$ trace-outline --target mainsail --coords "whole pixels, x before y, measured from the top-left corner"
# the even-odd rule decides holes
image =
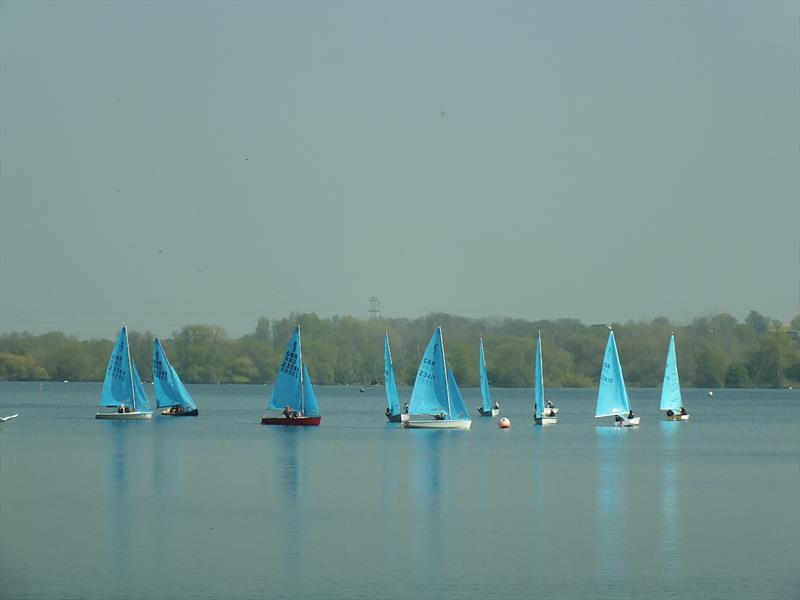
[[[385,333],[384,358],[384,365],[385,385],[387,400],[387,406],[390,411],[391,415],[400,415],[400,406],[399,397],[396,385],[388,336],[388,332]]]
[[[660,410],[664,411],[669,410],[677,412],[682,406],[682,400],[677,365],[674,336],[671,334],[668,350],[662,387],[660,406]]]
[[[174,406],[182,406],[186,412],[197,409],[196,405],[169,361],[158,338],[155,337],[153,347],[153,380],[157,407],[162,408]]]
[[[123,326],[120,332],[108,363],[99,405],[105,407],[115,407],[124,406],[134,411],[134,397],[132,371],[128,342],[127,328]]]
[[[410,414],[424,414],[435,415],[443,412],[447,415],[450,411],[441,328],[439,326],[434,333],[425,351],[419,367],[412,392],[409,410]]]
[[[537,338],[537,345],[535,371],[534,384],[535,406],[535,417],[539,418],[544,415],[544,398],[543,375],[541,340],[540,332]]]
[[[492,409],[492,405],[485,360],[484,348],[482,338],[480,338],[480,357],[479,361],[480,373],[480,383],[484,413],[489,413]]]
[[[281,410],[288,405],[292,411],[302,412],[302,363],[299,325],[294,330],[286,349],[284,357],[278,372],[269,404],[267,409]]]
[[[595,417],[600,417],[616,415],[627,415],[631,409],[629,400],[624,381],[623,375],[613,331],[610,331],[608,339],[600,379]]]

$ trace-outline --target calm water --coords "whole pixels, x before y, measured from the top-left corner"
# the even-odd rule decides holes
[[[529,422],[529,390],[494,390],[513,428],[501,432],[493,419],[475,418],[471,432],[406,430],[385,423],[383,389],[318,388],[324,418],[322,428],[292,429],[259,425],[270,388],[258,386],[189,386],[201,410],[201,417],[120,423],[94,420],[101,384],[1,384],[0,414],[21,413],[19,418],[0,425],[0,596],[4,599],[47,598],[456,598],[460,599],[523,598],[798,598],[800,588],[800,398],[797,391],[719,391],[712,399],[703,391],[684,391],[693,419],[686,423],[664,423],[657,411],[659,390],[630,390],[642,427],[630,431],[601,426],[593,417],[595,390],[547,390],[561,409],[556,427],[536,428]],[[463,390],[470,407],[479,404],[478,390]]]

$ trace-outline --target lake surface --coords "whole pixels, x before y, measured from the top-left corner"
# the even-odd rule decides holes
[[[796,599],[800,593],[800,396],[797,391],[751,390],[683,391],[692,419],[684,423],[665,422],[657,409],[661,390],[628,390],[642,427],[620,430],[593,418],[596,390],[546,390],[560,409],[558,425],[544,428],[531,424],[531,390],[493,390],[513,427],[500,431],[496,419],[474,418],[471,431],[404,430],[385,421],[383,388],[318,387],[317,393],[324,417],[320,428],[289,428],[259,425],[271,388],[267,386],[188,386],[200,409],[200,418],[158,418],[150,422],[95,421],[101,384],[13,383],[0,383],[0,415],[20,413],[18,418],[0,425],[0,598],[11,600],[34,598],[128,599],[133,598],[505,599],[509,598]],[[479,404],[479,390],[462,390],[470,408]]]

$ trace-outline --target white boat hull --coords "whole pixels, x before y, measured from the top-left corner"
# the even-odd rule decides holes
[[[471,420],[412,420],[403,421],[404,428],[437,429],[470,429],[471,425]]]
[[[496,417],[499,413],[499,409],[494,408],[489,411],[485,411],[482,407],[478,407],[477,409],[479,414],[484,417]]]
[[[11,419],[18,417],[18,413],[16,414],[11,415],[4,417],[0,417],[0,422],[5,422]]]
[[[546,416],[544,417],[535,418],[535,425],[553,425],[557,423],[557,417],[550,417]]]
[[[117,420],[148,420],[152,419],[153,412],[130,412],[126,413],[110,412],[108,413],[96,413],[96,419]]]
[[[627,427],[638,426],[640,423],[640,417],[634,417],[630,419],[624,418],[623,417],[622,421],[614,421],[614,425],[618,427]]]
[[[688,420],[690,415],[688,414],[683,415],[679,414],[676,414],[671,416],[667,415],[667,420],[672,421],[683,421]]]

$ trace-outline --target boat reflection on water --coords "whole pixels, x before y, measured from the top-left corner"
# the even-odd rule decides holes
[[[679,496],[677,492],[677,480],[679,473],[677,450],[681,426],[680,421],[660,421],[660,429],[663,449],[662,454],[660,506],[661,510],[661,565],[666,572],[678,572],[681,568],[681,555],[679,546],[681,525],[679,514]]]
[[[411,458],[412,468],[414,515],[413,524],[415,540],[424,545],[413,554],[420,560],[414,570],[422,580],[435,581],[444,566],[440,563],[442,527],[441,493],[442,475],[441,468],[442,436],[447,436],[448,432],[421,429],[409,432],[414,436]]]
[[[304,542],[301,538],[304,534],[303,521],[301,517],[302,513],[300,505],[303,500],[301,496],[300,457],[302,442],[301,438],[308,432],[303,427],[281,427],[276,429],[275,434],[284,437],[278,445],[282,449],[279,455],[280,465],[278,469],[278,477],[281,495],[279,505],[283,507],[288,518],[281,512],[276,516],[277,522],[276,529],[282,532],[282,549],[280,553],[285,561],[284,572],[290,573],[296,570],[301,558],[301,550]]]
[[[109,420],[104,422],[103,426],[107,427],[106,478],[106,500],[110,506],[106,513],[110,516],[108,530],[109,537],[107,551],[117,559],[113,563],[117,571],[116,576],[121,578],[127,575],[131,558],[129,554],[131,520],[135,518],[130,495],[130,460],[128,442],[130,422]]]
[[[627,438],[631,430],[613,427],[596,427],[597,453],[597,483],[595,557],[595,574],[598,580],[612,585],[628,576],[622,543],[626,532],[626,492],[628,484],[628,474],[623,467],[624,461],[622,455],[625,451]]]

